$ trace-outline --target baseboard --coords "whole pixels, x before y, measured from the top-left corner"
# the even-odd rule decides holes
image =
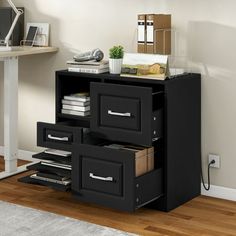
[[[34,162],[35,161],[32,157],[32,155],[36,154],[33,152],[22,150],[18,150],[18,153],[19,159],[23,160],[30,161]],[[4,147],[2,146],[0,146],[0,155],[3,156],[4,154]]]
[[[201,189],[201,194],[207,196],[223,199],[234,201],[236,201],[236,189],[228,188],[219,186],[211,185],[211,186],[209,191],[206,191],[202,184]]]

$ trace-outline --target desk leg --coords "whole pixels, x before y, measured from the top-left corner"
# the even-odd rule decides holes
[[[5,171],[9,173],[17,171],[18,144],[18,57],[12,57],[6,59],[4,63],[4,151],[5,167]]]
[[[18,148],[18,57],[4,58],[4,151],[5,167],[5,171],[0,173],[0,179],[6,178],[13,175],[26,171],[26,165],[17,168]]]

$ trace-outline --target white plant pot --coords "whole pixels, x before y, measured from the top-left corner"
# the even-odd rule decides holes
[[[110,57],[109,62],[109,72],[112,74],[120,74],[121,72],[121,68],[123,60],[124,59],[111,59]]]

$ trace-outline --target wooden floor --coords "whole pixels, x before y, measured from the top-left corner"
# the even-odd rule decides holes
[[[121,212],[88,204],[81,203],[73,199],[70,193],[63,193],[52,190],[45,187],[25,184],[17,182],[18,177],[28,174],[24,173],[19,175],[0,181],[0,200],[55,213],[85,221],[123,230],[128,232],[132,232],[141,235],[152,235],[185,236],[189,235],[193,236],[208,235],[217,236],[236,235],[236,202],[222,200],[201,196],[174,210],[168,213],[142,208],[133,214]],[[0,170],[3,170],[4,167],[2,158],[0,158]],[[22,165],[24,162],[20,162]]]

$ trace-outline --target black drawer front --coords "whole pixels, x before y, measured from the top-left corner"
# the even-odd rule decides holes
[[[117,195],[121,196],[122,194],[122,164],[90,158],[85,157],[83,158],[82,159],[82,188],[94,191]]]
[[[73,134],[70,132],[66,132],[50,129],[46,129],[45,138],[46,136],[46,141],[50,142],[67,143],[72,143],[73,141]]]
[[[107,139],[138,144],[151,146],[153,135],[152,117],[153,113],[152,98],[152,88],[148,87],[132,86],[126,85],[108,84],[92,82],[90,85],[91,107],[91,130]]]
[[[108,148],[101,146],[96,146],[84,144],[76,145],[74,143],[72,151],[72,192],[80,201],[91,202],[125,211],[133,211],[151,201],[155,200],[163,194],[163,190],[162,183],[163,185],[162,169],[157,169],[138,177],[135,177],[135,158],[133,152]],[[94,177],[96,178],[90,178],[90,176]]]
[[[77,127],[72,126],[63,124],[64,125],[57,124],[53,124],[38,122],[37,125],[37,145],[43,147],[51,148],[68,151],[71,151],[72,147],[72,143],[78,143],[78,144],[82,142],[83,128]]]
[[[106,127],[116,128],[120,128],[139,131],[140,129],[140,115],[141,117],[140,111],[141,113],[140,101],[139,99],[131,98],[125,98],[106,96],[101,96],[100,100],[101,104],[100,111],[100,121],[101,126]]]

